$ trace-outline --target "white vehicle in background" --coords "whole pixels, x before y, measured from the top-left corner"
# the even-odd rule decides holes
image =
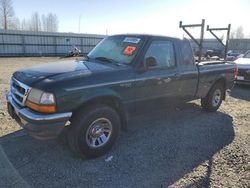
[[[238,68],[238,74],[236,78],[236,83],[239,84],[245,84],[250,85],[250,50],[246,52],[243,57],[238,58],[235,62],[237,64]]]

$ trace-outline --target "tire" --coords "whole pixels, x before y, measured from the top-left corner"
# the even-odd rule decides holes
[[[213,112],[217,111],[220,106],[222,102],[225,91],[222,83],[218,82],[220,83],[216,83],[210,90],[206,97],[201,99],[201,103],[202,109],[206,111]]]
[[[70,125],[68,135],[68,140],[70,148],[75,154],[81,157],[93,158],[100,156],[104,154],[111,149],[120,132],[121,125],[119,116],[116,111],[112,108],[108,106],[104,105],[95,105],[79,111],[73,118]]]

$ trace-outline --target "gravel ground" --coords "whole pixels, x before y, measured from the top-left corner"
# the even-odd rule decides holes
[[[0,127],[1,145],[7,156],[19,175],[32,187],[157,187],[250,187],[250,94],[250,87],[235,87],[217,113],[207,113],[202,111],[198,101],[193,101],[177,107],[135,117],[130,121],[128,130],[122,133],[120,138],[111,151],[104,156],[90,160],[82,160],[72,156],[65,141],[65,134],[56,140],[42,141],[36,140],[28,136],[9,116],[6,111],[5,98],[11,73],[18,69],[39,63],[61,60],[58,58],[0,58]],[[0,155],[0,177],[8,170],[1,168],[2,159]],[[1,177],[1,182],[6,181]]]

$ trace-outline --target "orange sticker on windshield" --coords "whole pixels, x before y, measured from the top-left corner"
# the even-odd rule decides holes
[[[136,47],[134,46],[128,46],[123,50],[123,54],[126,55],[130,56],[134,54],[133,53],[136,49]]]

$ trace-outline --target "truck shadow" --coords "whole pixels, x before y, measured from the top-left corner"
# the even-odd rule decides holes
[[[249,101],[250,101],[250,86],[244,85],[236,85],[232,90],[230,94],[230,96],[235,98],[244,100]]]
[[[209,187],[210,178],[213,155],[232,142],[234,138],[233,120],[231,116],[220,112],[212,113],[207,113],[202,111],[199,106],[193,103],[187,103],[177,108],[163,109],[159,111],[138,116],[130,121],[128,130],[122,133],[120,138],[111,151],[105,156],[90,160],[84,160],[73,157],[70,152],[66,143],[60,139],[45,141],[39,141],[32,138],[27,135],[22,131],[18,131],[1,138],[1,144],[11,162],[27,183],[34,187],[124,187],[166,187],[175,183],[186,174],[190,173],[203,162],[208,161],[208,164],[205,170],[206,176],[188,186]],[[105,159],[113,155],[112,161],[105,162]]]

